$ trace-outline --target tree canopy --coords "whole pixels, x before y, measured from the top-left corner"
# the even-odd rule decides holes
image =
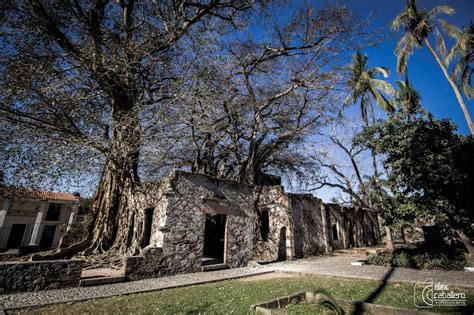
[[[421,114],[416,115],[410,119],[405,119],[405,113],[401,111],[391,117],[386,121],[367,129],[358,137],[357,141],[367,143],[376,153],[383,155],[383,164],[387,171],[387,177],[385,181],[384,215],[387,221],[399,225],[413,224],[415,218],[432,221],[472,233],[470,225],[474,218],[471,210],[473,205],[473,171],[474,163],[473,154],[474,142],[472,138],[458,135],[453,124],[447,120],[440,120],[430,119]]]

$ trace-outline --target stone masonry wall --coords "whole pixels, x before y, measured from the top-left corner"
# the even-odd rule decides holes
[[[295,258],[301,258],[324,253],[326,251],[325,244],[325,239],[324,235],[325,231],[321,208],[321,200],[310,195],[296,195],[291,195],[292,203],[292,209],[294,224]]]
[[[336,204],[327,204],[325,205],[330,215],[330,235],[333,248],[338,249],[366,246],[371,246],[380,243],[380,236],[376,213],[361,208],[351,207],[342,207]],[[338,226],[338,238],[336,241],[333,237],[332,228],[333,223]]]
[[[154,208],[153,216],[151,242],[140,256],[129,257],[126,262],[126,278],[131,279],[139,279],[149,277],[155,277],[201,271],[202,263],[206,213],[213,214],[214,209],[209,204],[220,203],[227,216],[224,261],[230,267],[245,266],[253,256],[253,245],[255,226],[254,201],[253,191],[250,186],[228,181],[219,180],[206,176],[177,171],[161,183],[161,187],[157,191],[158,196],[151,196],[147,206]]]
[[[224,262],[231,267],[245,266],[252,257],[253,253],[254,225],[255,219],[252,190],[250,186],[236,183],[231,181],[224,181],[201,175],[179,172],[172,182],[172,194],[169,198],[169,205],[167,209],[167,224],[171,228],[165,235],[163,249],[163,254],[169,258],[169,263],[176,271],[186,270],[197,271],[201,269],[201,261],[203,254],[204,237],[206,213],[212,213],[216,211],[223,211],[227,216],[224,256]],[[220,203],[222,209],[215,209],[209,204]],[[175,265],[179,262],[180,266],[177,270]]]
[[[161,248],[153,247],[150,246],[145,248],[142,253],[138,256],[134,256],[126,258],[125,263],[125,280],[138,280],[146,278],[151,278],[160,277],[163,273],[162,265],[163,253]]]
[[[6,293],[32,291],[47,290],[71,287],[78,287],[84,262],[80,260],[54,260],[52,261],[16,262],[0,262],[0,294]]]
[[[255,198],[256,196],[256,211],[269,211],[269,225],[270,229],[267,241],[263,241],[258,234],[256,239],[254,259],[260,262],[267,262],[279,260],[289,259],[293,258],[294,254],[293,229],[294,225],[292,216],[292,212],[289,195],[284,192],[283,186],[264,186],[262,187],[256,187]]]
[[[129,257],[126,262],[126,277],[133,280],[150,277],[155,277],[201,271],[204,245],[206,215],[225,214],[227,219],[225,231],[224,262],[231,268],[247,265],[250,260],[264,262],[305,257],[349,246],[350,236],[359,247],[364,241],[362,230],[367,221],[363,215],[366,211],[357,211],[332,204],[325,205],[321,200],[310,195],[286,194],[282,186],[252,186],[202,175],[176,171],[154,188],[154,192],[143,204],[148,208],[154,208],[150,246],[146,247],[140,256]],[[263,239],[258,226],[258,211],[268,211],[269,225],[268,241]],[[342,237],[337,241],[332,239],[331,222],[339,222]]]

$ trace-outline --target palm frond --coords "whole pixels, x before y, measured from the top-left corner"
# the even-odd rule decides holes
[[[444,67],[449,67],[450,64],[454,57],[456,56],[457,52],[457,44],[456,44],[452,46],[449,52],[446,56],[443,61],[443,64],[446,66]]]
[[[395,94],[395,91],[393,87],[390,83],[383,80],[376,79],[372,79],[370,82],[372,86],[373,86],[377,89],[383,92],[384,94],[392,96]]]
[[[458,83],[462,88],[464,93],[468,99],[472,99],[474,95],[474,90],[472,87],[471,82],[472,76],[474,69],[470,66],[468,62],[466,62],[466,64],[462,69],[462,73],[460,79]]]
[[[398,41],[394,52],[397,57],[397,73],[400,75],[406,72],[407,64],[409,58],[412,54],[415,46],[418,46],[417,42],[414,36],[410,32],[406,32]]]
[[[348,95],[344,100],[343,103],[343,107],[346,108],[350,106],[354,101],[353,95],[352,94]]]
[[[375,67],[369,70],[374,74],[372,75],[382,74],[386,79],[389,75],[389,70],[387,68],[383,67]]]
[[[404,26],[408,16],[406,11],[403,12],[397,15],[391,23],[391,28],[396,31],[397,31],[403,26]]]
[[[465,58],[460,58],[459,60],[454,67],[452,73],[452,77],[455,81],[456,79],[461,77],[464,70],[468,65]]]
[[[385,112],[389,113],[394,111],[395,109],[393,106],[392,102],[389,102],[375,87],[371,87],[370,90],[371,94],[379,105]]]
[[[404,81],[397,81],[396,83],[401,91],[402,90],[403,90],[407,88],[407,86]]]
[[[401,75],[406,72],[407,68],[408,57],[406,53],[404,51],[401,55],[397,56],[397,60],[396,69],[398,75]]]
[[[447,35],[456,40],[458,40],[461,36],[462,32],[457,26],[450,24],[444,20],[440,19],[438,21],[442,29]]]
[[[427,15],[428,20],[430,20],[434,19],[437,15],[442,14],[449,15],[453,15],[455,12],[456,11],[452,8],[446,5],[441,5],[435,7],[428,12],[428,17]]]
[[[436,27],[435,29],[435,33],[437,49],[443,59],[444,57],[445,59],[446,55],[447,55],[445,42],[443,37],[439,30]]]

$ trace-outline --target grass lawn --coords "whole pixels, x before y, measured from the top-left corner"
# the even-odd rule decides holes
[[[279,275],[269,275],[241,280],[233,280],[160,291],[93,300],[79,303],[61,304],[35,309],[26,309],[8,313],[63,314],[79,314],[83,313],[94,314],[193,314],[201,313],[214,314],[248,314],[250,305],[300,291],[313,291],[319,288],[325,289],[336,298],[349,299],[363,301],[380,286],[382,282],[362,280],[357,280],[319,276],[281,276],[281,278],[274,278]],[[413,309],[413,284],[392,283],[386,285],[374,301],[374,303]],[[474,309],[474,289],[460,289],[468,295],[468,306],[457,310],[458,313],[472,313]],[[451,307],[440,307],[433,310],[442,313],[456,313],[455,309]]]

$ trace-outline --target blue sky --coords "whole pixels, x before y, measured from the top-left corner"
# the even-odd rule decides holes
[[[454,94],[437,63],[427,49],[424,47],[415,51],[408,63],[408,69],[410,81],[420,93],[422,98],[422,105],[438,119],[448,118],[458,126],[458,132],[467,135],[469,131],[462,112]],[[406,7],[406,0],[341,0],[337,3],[348,6],[363,18],[373,15],[370,28],[376,29],[383,28],[390,33],[390,24],[394,17]],[[397,80],[404,79],[396,74],[396,58],[394,54],[394,49],[402,31],[398,34],[394,32],[390,38],[378,45],[364,50],[369,56],[369,66],[384,66],[390,70],[390,75],[388,79],[394,85]],[[430,9],[438,5],[448,5],[457,12],[451,16],[440,15],[439,18],[443,18],[452,24],[462,27],[468,25],[470,21],[474,19],[474,0],[417,0],[418,9]],[[334,189],[324,188],[315,192],[316,196],[328,202],[341,192]],[[349,116],[359,115],[358,107],[354,105],[345,114]],[[474,100],[470,101],[464,98],[472,117],[474,116]],[[448,50],[451,44],[447,41]],[[433,37],[431,41],[434,45]]]
[[[408,66],[409,76],[412,83],[422,96],[422,105],[438,119],[449,118],[458,126],[459,133],[465,134],[469,133],[462,111],[457,102],[453,92],[433,57],[425,47],[417,49],[409,61]],[[395,16],[404,9],[407,1],[401,0],[343,0],[341,4],[346,4],[363,17],[368,16],[371,12],[375,14],[371,27],[385,27],[389,30],[389,25]],[[456,12],[453,16],[438,16],[460,27],[468,25],[470,21],[474,19],[474,0],[417,0],[417,6],[421,9],[430,9],[438,5],[447,5],[453,8]],[[369,62],[371,66],[384,66],[391,70],[389,81],[394,82],[403,78],[398,78],[395,70],[396,64],[396,58],[393,53],[399,34],[394,34],[393,38],[386,41],[375,47],[368,48],[364,51],[369,55]],[[474,115],[474,100],[470,101],[464,98],[472,117]]]

